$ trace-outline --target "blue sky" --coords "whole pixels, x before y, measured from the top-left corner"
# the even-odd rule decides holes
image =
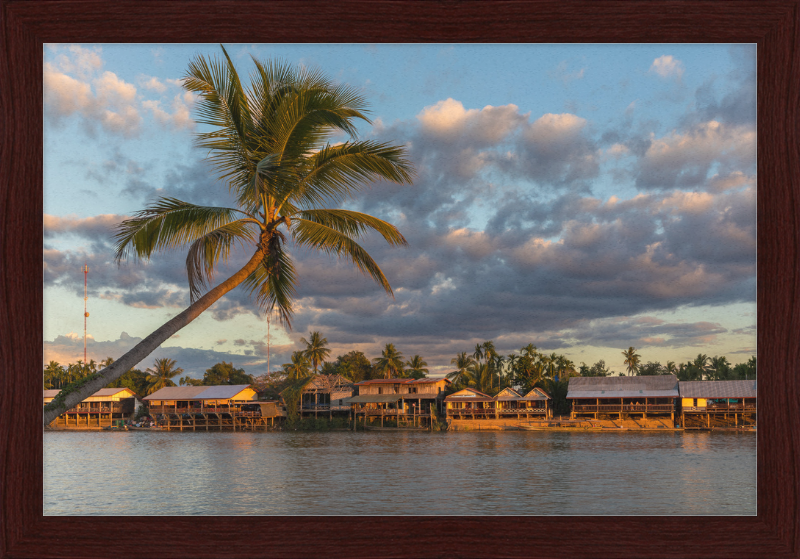
[[[612,369],[622,371],[621,350],[635,345],[644,361],[686,361],[699,353],[727,356],[734,364],[755,355],[756,235],[756,45],[436,45],[226,45],[242,76],[252,70],[251,56],[319,68],[330,77],[360,89],[370,104],[372,124],[360,125],[360,136],[406,145],[418,172],[413,186],[375,185],[351,206],[394,222],[410,242],[407,248],[392,249],[375,242],[366,243],[396,291],[394,300],[352,270],[325,257],[301,253],[299,295],[293,333],[272,326],[272,367],[285,362],[310,330],[319,330],[337,355],[356,348],[375,358],[385,343],[394,343],[405,356],[422,355],[436,374],[446,373],[451,357],[489,339],[505,354],[532,342],[542,350],[564,353],[577,364],[604,359]],[[117,357],[189,303],[183,252],[160,255],[148,263],[113,264],[113,226],[162,195],[202,204],[228,205],[227,188],[215,181],[201,151],[193,147],[194,99],[179,83],[193,55],[220,56],[219,45],[45,45],[44,94],[45,317],[43,359],[66,363],[82,358],[83,262],[89,263],[89,358]],[[155,357],[170,356],[195,377],[220,360],[231,361],[256,375],[265,371],[266,321],[237,289],[140,364],[149,367]],[[226,269],[231,271],[247,255],[239,254]]]

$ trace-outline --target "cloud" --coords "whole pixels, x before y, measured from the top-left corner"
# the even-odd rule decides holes
[[[259,355],[250,356],[201,348],[188,348],[177,346],[161,346],[132,368],[143,370],[152,366],[155,360],[161,358],[173,358],[184,371],[183,375],[201,379],[203,374],[216,363],[224,361],[233,363],[235,367],[244,369],[246,373],[257,376],[266,372],[266,360]],[[83,358],[83,337],[74,333],[59,335],[53,340],[45,340],[43,346],[43,365],[53,360],[65,365]],[[143,339],[134,337],[123,331],[116,340],[97,341],[90,337],[87,340],[87,357],[98,362],[108,357],[118,359]],[[272,346],[272,364],[281,363],[288,359],[290,352],[278,347]]]
[[[636,162],[636,186],[643,189],[660,188],[695,188],[705,185],[710,171],[714,165],[718,165],[721,171],[727,174],[738,172],[750,172],[755,170],[756,150],[756,131],[751,127],[726,125],[716,121],[708,121],[694,126],[685,132],[674,131],[660,138],[652,137],[645,155]]]
[[[45,116],[55,123],[73,114],[79,114],[84,117],[84,123],[90,131],[96,124],[108,131],[130,137],[138,135],[141,118],[138,111],[134,105],[136,90],[134,86],[123,81],[111,72],[105,72],[101,77],[89,82],[80,81],[59,71],[51,63],[45,63],[43,76],[45,109]]]
[[[663,78],[675,77],[678,79],[682,78],[684,71],[683,63],[679,60],[670,55],[664,55],[655,59],[650,67],[650,71],[655,73]]]
[[[57,124],[74,115],[81,115],[83,127],[92,135],[97,127],[109,132],[127,137],[134,137],[139,134],[143,123],[141,109],[148,111],[160,125],[173,130],[191,130],[195,126],[190,114],[196,98],[192,92],[183,92],[168,99],[142,99],[140,93],[134,85],[123,80],[115,73],[108,71],[101,72],[103,64],[100,49],[90,50],[75,46],[66,49],[58,48],[51,49],[58,54],[44,64],[43,80],[44,84],[45,114],[50,122]],[[169,79],[163,80],[153,76],[140,76],[137,81],[144,90],[162,96],[170,87],[182,86],[182,80]],[[163,108],[168,103],[169,109]]]

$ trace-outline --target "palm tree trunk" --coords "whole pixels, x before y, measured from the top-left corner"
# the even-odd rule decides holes
[[[46,427],[59,415],[115,380],[144,359],[165,341],[196,318],[220,298],[240,284],[258,267],[266,253],[260,246],[245,266],[229,278],[211,290],[182,312],[163,325],[110,365],[99,372],[97,377],[67,395],[61,405],[55,405],[55,400],[43,408],[43,423]]]

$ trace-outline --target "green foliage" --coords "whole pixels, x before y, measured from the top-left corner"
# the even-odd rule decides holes
[[[232,362],[228,363],[223,361],[214,365],[209,369],[206,370],[202,381],[202,385],[240,385],[253,383],[253,377],[245,373],[244,369],[238,369],[233,366]]]
[[[624,358],[624,362],[623,362],[626,367],[629,374],[633,375],[637,374],[641,357],[638,353],[637,355],[635,348],[631,346],[628,350],[624,350],[621,352]]]
[[[359,382],[376,378],[377,374],[370,361],[363,352],[353,350],[344,355],[338,356],[335,363],[336,373],[354,382]]]
[[[330,349],[328,349],[327,344],[328,343],[326,338],[322,338],[319,332],[309,332],[309,339],[301,338],[300,342],[306,345],[306,349],[304,351],[306,357],[312,364],[315,374],[320,363],[321,363],[327,358],[330,353]]]
[[[88,383],[100,376],[96,373],[92,373],[83,377],[64,387],[51,402],[44,406],[44,410],[53,410],[66,411],[65,404],[65,398],[70,394],[80,389]]]
[[[583,371],[583,366],[581,369],[581,376],[598,377],[603,377],[608,376],[609,372],[610,372],[606,365],[604,360],[598,360],[597,362],[587,369],[585,373]]]
[[[380,357],[373,360],[376,372],[383,374],[386,379],[390,378],[403,377],[404,370],[403,355],[395,347],[393,343],[387,343]]]
[[[148,390],[152,380],[149,374],[137,369],[131,369],[125,373],[115,381],[106,386],[109,388],[128,388],[140,397],[148,394]]]
[[[287,421],[292,422],[297,420],[299,416],[298,410],[300,403],[303,389],[311,382],[312,378],[307,377],[298,379],[292,379],[288,385],[281,393],[287,413]]]
[[[428,372],[427,363],[419,355],[415,355],[406,363],[405,376],[407,378],[417,379],[426,378]]]
[[[657,375],[666,374],[666,368],[658,362],[649,362],[638,367],[637,375],[642,376],[653,376]]]

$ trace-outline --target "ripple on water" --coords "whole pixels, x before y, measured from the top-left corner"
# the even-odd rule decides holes
[[[44,434],[44,514],[49,515],[453,515],[614,515],[621,514],[676,515],[756,515],[756,436],[751,433],[673,433],[465,432],[442,433],[378,432],[173,433],[167,432],[65,432]]]

